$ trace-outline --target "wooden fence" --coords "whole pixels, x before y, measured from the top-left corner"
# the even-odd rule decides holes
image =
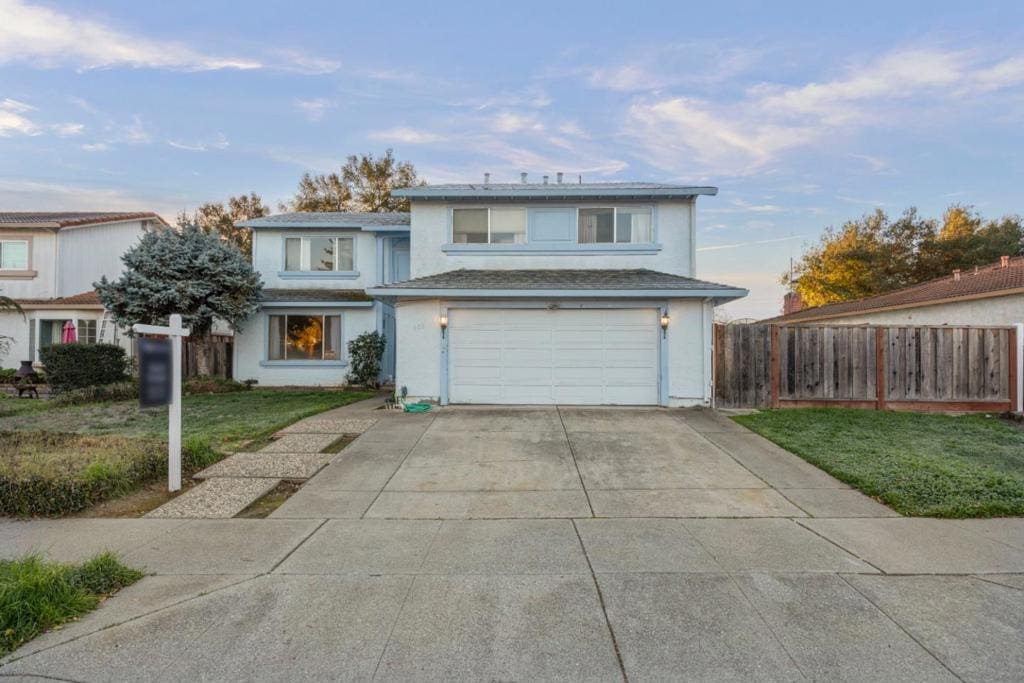
[[[894,327],[748,324],[715,326],[715,390],[717,407],[742,408],[833,406],[899,410],[1006,411],[1015,409],[1017,394],[1017,330],[1011,327]]]
[[[233,378],[233,337],[228,335],[218,335],[214,334],[209,342],[210,370],[210,376],[228,379]],[[186,338],[182,346],[182,374],[185,379],[199,376],[195,343],[190,339]],[[137,346],[133,343],[133,358],[138,356]]]

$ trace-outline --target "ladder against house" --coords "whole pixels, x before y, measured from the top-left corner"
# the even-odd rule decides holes
[[[117,326],[109,310],[105,310],[99,325],[96,339],[98,343],[117,344]]]

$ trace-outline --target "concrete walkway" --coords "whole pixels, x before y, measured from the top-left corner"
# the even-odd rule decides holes
[[[374,412],[378,421],[268,519],[178,520],[155,519],[0,522],[0,556],[38,550],[60,559],[77,560],[107,546],[153,574],[108,601],[92,615],[23,646],[0,669],[0,675],[46,676],[70,680],[253,679],[512,680],[1022,680],[1024,664],[1024,519],[954,521],[902,518],[714,413],[652,410],[445,409],[419,416]]]

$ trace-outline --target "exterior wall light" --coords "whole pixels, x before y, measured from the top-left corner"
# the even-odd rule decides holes
[[[439,325],[442,331],[442,335],[444,338],[448,325],[448,318],[447,314],[441,314],[439,321]]]
[[[666,335],[670,320],[670,317],[667,311],[662,313],[660,317],[660,325],[664,336]]]

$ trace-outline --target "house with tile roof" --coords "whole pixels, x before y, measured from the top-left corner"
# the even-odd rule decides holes
[[[76,339],[85,342],[101,341],[129,345],[108,318],[105,325],[105,311],[92,287],[101,276],[116,277],[123,269],[121,257],[146,231],[168,227],[161,217],[151,212],[0,212],[0,293],[17,301],[24,311],[24,315],[14,312],[0,312],[0,334],[11,340],[9,352],[0,358],[1,367],[17,367],[21,361],[30,360],[38,364],[40,349],[52,344],[61,343],[68,323],[75,328]]]
[[[428,185],[394,191],[411,202],[409,214],[289,214],[240,222],[254,230],[254,263],[268,284],[259,316],[236,337],[236,376],[273,384],[339,384],[347,370],[346,343],[366,330],[381,330],[389,340],[384,374],[415,399],[451,403],[523,404],[710,405],[712,394],[712,327],[714,306],[747,295],[744,289],[697,279],[696,204],[698,197],[716,195],[716,188],[654,183],[563,183],[560,173],[555,182],[491,183]]]
[[[1024,257],[1003,256],[998,262],[968,270],[956,270],[946,276],[877,296],[803,309],[764,321],[775,323],[825,323],[830,325],[859,324],[884,325],[921,325],[994,326],[1011,325],[1024,322]]]

